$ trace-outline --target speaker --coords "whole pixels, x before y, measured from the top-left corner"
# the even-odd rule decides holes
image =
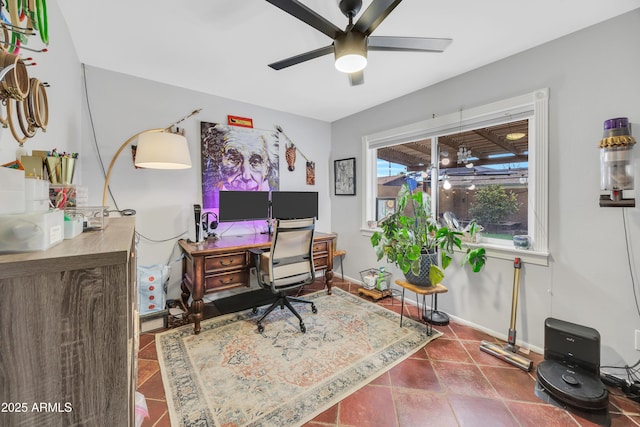
[[[199,242],[200,240],[200,230],[201,216],[201,212],[202,210],[200,205],[199,204],[195,204],[193,205],[194,209],[195,231],[195,242]]]

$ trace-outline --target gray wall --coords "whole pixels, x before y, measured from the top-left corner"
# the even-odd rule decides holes
[[[139,170],[133,168],[130,151],[124,151],[117,160],[111,179],[111,188],[120,209],[136,209],[136,230],[143,235],[138,244],[138,265],[164,264],[180,255],[175,245],[179,236],[194,239],[193,204],[201,202],[200,152],[200,121],[226,123],[228,114],[253,118],[255,128],[271,130],[279,124],[309,160],[316,161],[316,185],[305,185],[305,160],[298,154],[295,171],[288,172],[284,159],[284,143],[280,144],[281,168],[280,189],[319,192],[319,231],[331,231],[329,159],[330,131],[329,123],[205,94],[88,66],[83,69],[58,6],[54,1],[49,12],[50,45],[48,53],[34,56],[39,65],[29,68],[29,75],[51,83],[48,93],[50,120],[46,133],[40,131],[24,145],[28,151],[35,149],[80,152],[74,183],[88,188],[90,206],[99,206],[102,202],[104,180],[103,163],[105,171],[119,146],[132,135],[147,129],[165,127],[197,108],[202,108],[202,112],[181,124],[190,145],[193,169],[178,171]],[[18,145],[7,129],[0,129],[0,163],[13,162]],[[179,297],[180,262],[174,262],[168,297]],[[228,225],[221,225],[216,231],[239,234],[247,231],[235,226],[227,230]],[[109,198],[107,204],[113,208],[114,202]]]
[[[544,319],[549,316],[592,327],[600,332],[602,339],[602,364],[635,363],[639,354],[634,348],[634,330],[640,328],[640,316],[635,302],[625,244],[622,208],[599,208],[599,151],[596,144],[601,140],[603,120],[626,115],[640,129],[640,50],[636,47],[640,36],[640,8],[622,16],[365,111],[332,123],[332,159],[356,156],[362,173],[362,136],[441,115],[528,93],[539,88],[550,89],[549,118],[549,234],[550,266],[527,265],[523,266],[517,330],[519,339],[538,349],[543,347]],[[466,270],[448,268],[445,284],[450,291],[439,298],[439,308],[453,315],[493,333],[505,335],[509,325],[513,276],[513,261],[490,259],[482,275],[473,275]],[[360,233],[363,187],[361,174],[358,184],[358,197],[331,197],[335,229],[340,234],[340,246],[347,250],[345,265],[347,275],[358,279],[360,271],[377,265],[367,235]],[[637,281],[640,270],[640,210],[625,209],[634,275]],[[640,147],[634,149],[636,175],[640,174]]]
[[[280,145],[280,190],[319,191],[319,219],[317,225],[319,231],[331,232],[331,218],[329,198],[329,152],[324,148],[330,145],[330,123],[284,113],[232,100],[183,89],[98,68],[86,67],[86,82],[89,106],[93,117],[92,125],[86,116],[83,125],[83,151],[87,153],[83,167],[90,194],[90,204],[101,205],[104,180],[98,161],[98,154],[107,167],[119,146],[135,133],[152,128],[165,127],[198,108],[202,108],[201,113],[179,124],[188,140],[193,164],[191,169],[174,171],[133,169],[130,150],[122,152],[115,165],[109,185],[120,209],[136,209],[136,229],[143,237],[138,245],[139,265],[166,263],[173,251],[173,259],[177,258],[179,251],[174,248],[178,237],[194,239],[193,203],[201,203],[200,122],[226,123],[228,114],[253,118],[254,128],[272,130],[278,124],[308,158],[316,162],[316,185],[305,185],[305,161],[298,153],[295,170],[291,173],[287,170],[284,153],[284,141]],[[180,262],[172,262],[173,272],[168,297],[179,297]],[[229,223],[223,223],[216,231],[227,235],[242,234],[254,231],[243,229],[241,223],[230,227]],[[108,205],[114,208],[114,203],[108,198]]]
[[[252,117],[256,127],[269,129],[275,124],[281,125],[308,157],[316,161],[316,190],[320,192],[321,209],[320,229],[339,232],[339,245],[347,250],[344,273],[358,280],[360,271],[377,265],[367,237],[359,233],[363,176],[358,176],[357,196],[333,196],[333,160],[356,156],[358,172],[362,172],[361,139],[364,135],[491,102],[546,87],[550,89],[549,229],[551,258],[549,267],[523,266],[517,330],[520,339],[539,348],[543,345],[543,321],[548,315],[596,328],[602,336],[603,364],[634,363],[640,354],[634,350],[634,329],[640,329],[640,316],[637,311],[626,256],[622,209],[598,208],[599,182],[599,156],[597,144],[602,134],[602,122],[609,117],[626,116],[640,128],[640,52],[636,45],[640,37],[640,9],[612,20],[330,124],[93,68],[87,67],[87,86],[101,158],[108,164],[117,147],[131,135],[144,129],[164,126],[200,106],[204,112],[184,124],[195,167],[187,171],[134,171],[129,156],[123,153],[114,172],[113,187],[119,206],[138,210],[137,227],[144,235],[157,240],[170,239],[163,243],[140,242],[139,251],[141,264],[166,263],[178,233],[193,233],[191,205],[200,199],[199,140],[199,121],[225,121],[228,114]],[[25,144],[26,149],[54,149],[81,152],[78,182],[89,187],[90,204],[100,204],[103,180],[84,94],[81,67],[56,2],[49,9],[51,39],[50,52],[37,58],[39,65],[28,73],[52,84],[49,89],[50,123],[46,133],[40,132]],[[446,283],[450,291],[439,299],[439,308],[494,333],[505,335],[508,326],[513,272],[511,261],[491,259],[481,276],[461,269],[448,269]],[[639,263],[640,210],[626,209],[633,272],[638,278]],[[283,171],[282,189],[312,189],[304,185],[304,170],[301,163],[294,173]],[[13,161],[16,145],[6,128],[0,132],[0,162]],[[640,174],[640,146],[634,149],[636,175]],[[177,293],[177,277],[172,277],[172,295]]]

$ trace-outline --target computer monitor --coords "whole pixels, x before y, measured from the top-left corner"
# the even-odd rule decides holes
[[[272,211],[272,218],[277,219],[288,219],[309,218],[313,217],[318,218],[318,192],[288,191],[275,191],[271,193]]]
[[[269,192],[265,191],[219,191],[219,210],[218,217],[220,222],[233,222],[238,221],[265,220],[269,218]]]

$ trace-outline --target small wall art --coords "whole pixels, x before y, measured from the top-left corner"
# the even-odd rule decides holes
[[[336,160],[334,162],[335,195],[356,195],[356,159],[355,158],[351,158]]]

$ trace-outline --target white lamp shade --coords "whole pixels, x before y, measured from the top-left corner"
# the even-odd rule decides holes
[[[334,41],[335,68],[338,70],[345,73],[352,73],[360,71],[366,67],[367,63],[367,37],[362,33],[355,31],[350,31],[338,37]]]
[[[367,58],[359,54],[347,54],[335,59],[335,66],[337,70],[346,73],[350,73],[357,72],[365,68],[367,64]]]
[[[135,165],[142,168],[161,169],[186,169],[192,167],[191,159],[187,140],[184,136],[168,132],[148,132],[141,134],[138,138]]]

